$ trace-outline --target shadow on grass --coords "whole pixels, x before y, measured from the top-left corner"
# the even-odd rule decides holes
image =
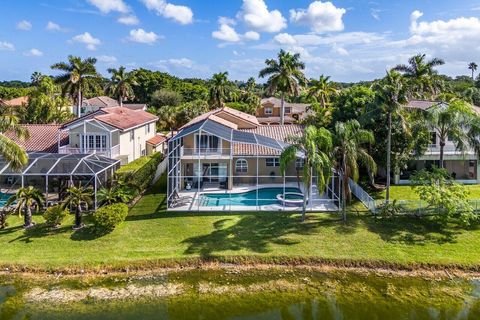
[[[71,234],[70,239],[74,241],[90,241],[98,239],[110,233],[111,232],[100,232],[92,225],[88,225],[81,229],[77,230]]]
[[[181,242],[189,245],[185,252],[187,254],[199,254],[201,257],[206,258],[214,256],[217,252],[247,250],[256,253],[266,253],[270,251],[269,244],[285,245],[286,246],[297,244],[298,241],[289,240],[287,237],[294,234],[307,236],[318,232],[318,227],[327,220],[314,216],[307,216],[306,222],[301,222],[299,215],[293,215],[289,213],[264,213],[245,215],[242,214],[241,219],[233,223],[233,219],[227,218],[214,222],[213,226],[215,230],[209,234],[197,236],[186,239]]]
[[[9,242],[22,241],[26,243],[30,243],[36,238],[41,238],[49,236],[52,236],[68,232],[72,230],[71,226],[64,226],[57,228],[53,228],[49,226],[44,223],[38,224],[28,229],[25,229],[23,233],[16,238],[9,241]],[[14,227],[10,228],[16,230],[11,233],[19,231],[24,228],[22,226]]]

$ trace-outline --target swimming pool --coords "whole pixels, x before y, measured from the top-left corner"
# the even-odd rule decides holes
[[[236,206],[234,205],[243,206],[257,206],[257,190],[251,190],[251,191],[240,193],[205,193],[200,196],[200,206],[222,206],[229,205]],[[262,188],[258,189],[258,205],[264,205],[279,204],[277,197],[278,194],[283,194],[284,190],[282,186],[277,188]],[[285,193],[301,193],[301,189],[289,187],[285,189]]]
[[[8,200],[12,195],[12,194],[1,193],[0,191],[0,208],[3,208]]]

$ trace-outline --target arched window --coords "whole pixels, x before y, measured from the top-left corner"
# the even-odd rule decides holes
[[[238,173],[247,173],[248,171],[248,164],[247,160],[243,159],[238,159],[235,164],[235,172]]]

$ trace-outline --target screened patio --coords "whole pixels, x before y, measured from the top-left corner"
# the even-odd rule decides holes
[[[75,186],[92,187],[94,195],[94,202],[95,210],[97,207],[97,191],[106,185],[107,181],[112,179],[115,171],[120,165],[120,161],[101,156],[94,154],[70,154],[38,153],[34,152],[28,154],[29,158],[28,164],[19,171],[12,170],[9,164],[4,159],[0,159],[0,189],[2,198],[7,198],[17,190],[22,187],[32,186],[44,191],[48,204],[53,204],[62,201],[69,186]]]

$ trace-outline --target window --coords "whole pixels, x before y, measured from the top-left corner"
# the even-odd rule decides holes
[[[89,134],[83,135],[82,133],[81,140],[81,145],[84,150],[106,150],[107,146],[107,136],[103,134]]]
[[[235,164],[235,172],[238,173],[247,173],[248,171],[248,162],[244,159],[238,159]]]
[[[437,145],[437,136],[436,132],[431,132],[430,135],[431,133],[431,138],[430,147],[436,147]]]
[[[305,161],[303,158],[297,158],[295,164],[295,168],[298,169],[302,169],[304,167]]]
[[[134,139],[134,130],[130,131],[130,141],[133,141]]]
[[[141,151],[141,155],[144,156],[146,155],[146,149],[142,149]]]
[[[279,158],[266,158],[266,166],[269,167],[279,167],[280,165],[280,163]]]
[[[284,114],[286,115],[287,114],[291,114],[291,107],[285,107],[285,111]]]
[[[209,153],[216,153],[221,152],[222,146],[221,139],[216,136],[205,134],[201,134],[203,135],[196,134],[195,137],[195,145],[194,147],[196,152]]]
[[[269,115],[273,114],[273,110],[272,107],[265,107],[264,111],[265,113],[265,114]]]

